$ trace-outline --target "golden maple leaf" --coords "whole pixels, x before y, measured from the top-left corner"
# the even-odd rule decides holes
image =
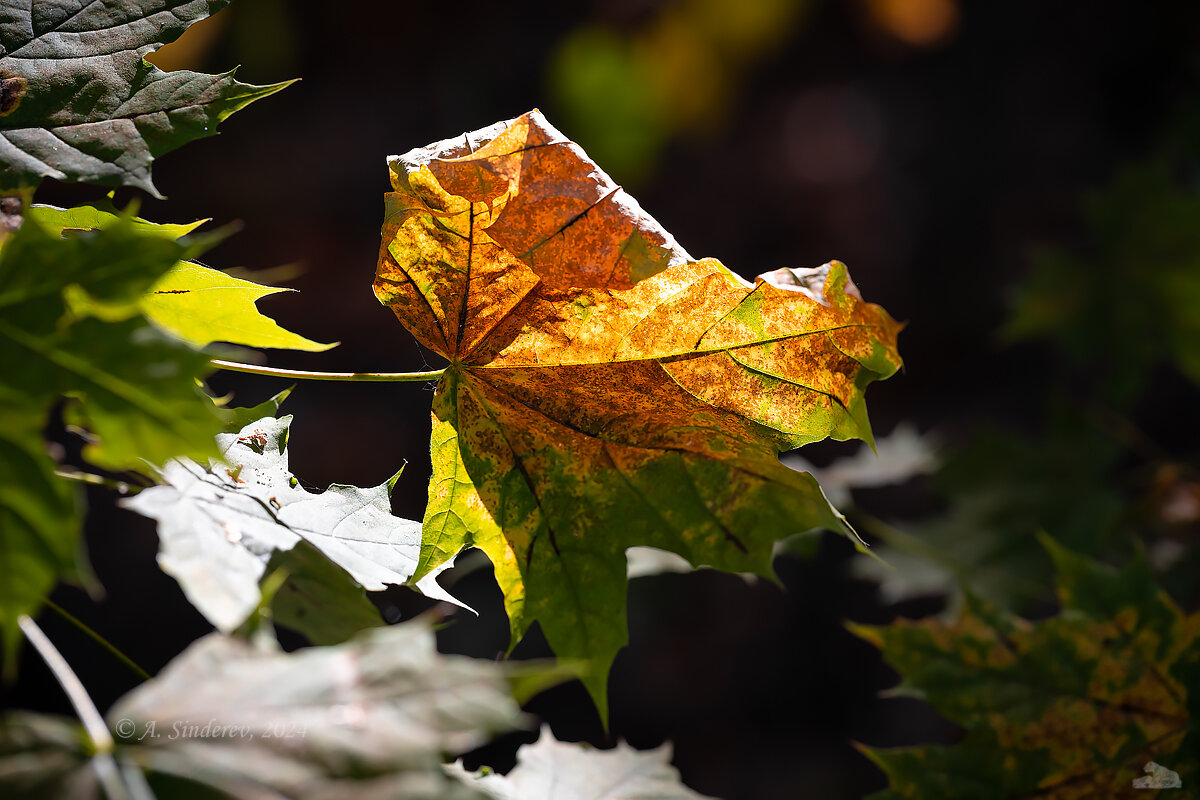
[[[810,476],[780,465],[777,452],[829,437],[871,439],[862,390],[900,367],[895,338],[901,327],[880,308],[864,302],[839,261],[812,269],[778,269],[749,284],[712,259],[694,260],[571,142],[536,112],[389,159],[394,190],[389,195],[374,291],[421,343],[451,361],[434,395],[432,477],[419,573],[424,574],[468,546],[479,546],[493,560],[516,641],[536,618],[559,656],[589,659],[599,666],[584,680],[603,711],[607,667],[625,640],[625,548],[646,544],[676,552],[694,564],[769,575],[773,541],[820,526],[851,533]]]

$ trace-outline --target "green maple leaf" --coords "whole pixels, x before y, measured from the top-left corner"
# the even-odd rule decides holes
[[[176,263],[204,251],[212,239],[180,239],[122,217],[103,229],[76,232],[65,237],[45,228],[31,215],[0,252],[0,389],[41,410],[62,394],[80,401],[70,408],[70,416],[84,423],[99,439],[84,450],[87,459],[110,470],[136,468],[143,459],[159,462],[176,455],[206,456],[213,452],[212,435],[220,429],[220,420],[211,402],[200,402],[195,380],[210,372],[208,357],[162,334],[138,315],[136,303],[147,288]]]
[[[959,745],[866,751],[889,775],[892,788],[874,797],[884,800],[934,797],[1015,798],[1120,798],[1140,796],[1134,785],[1153,762],[1179,774],[1185,788],[1200,781],[1200,733],[1193,722],[1200,679],[1200,614],[1185,616],[1153,582],[1146,564],[1139,560],[1119,572],[1073,553],[1042,537],[1057,568],[1062,615],[1032,624],[971,597],[956,622],[929,620],[853,630],[882,648],[885,658],[904,676],[901,691],[927,699],[940,713],[967,729]]]
[[[470,773],[458,762],[445,768],[449,774],[465,784],[474,787],[495,800],[602,800],[706,800],[703,796],[691,790],[681,782],[678,772],[669,764],[671,756],[669,744],[647,751],[637,751],[620,741],[614,750],[597,750],[582,744],[571,744],[557,741],[546,726],[537,742],[520,747],[517,754],[517,765],[506,776],[489,772]]]
[[[41,436],[42,416],[39,410],[20,403],[12,404],[0,393],[0,634],[4,635],[5,672],[10,675],[16,664],[16,646],[21,636],[14,622],[20,615],[34,612],[60,576],[70,576],[75,570],[77,536],[81,518],[81,506],[77,489],[54,475],[55,464],[47,453]]]
[[[694,564],[769,576],[773,541],[816,527],[850,533],[811,477],[780,465],[777,452],[828,437],[871,439],[862,393],[866,385],[897,370],[896,324],[881,308],[864,303],[839,262],[811,270],[778,270],[748,284],[711,259],[696,261],[573,145],[536,113],[394,158],[375,291],[420,342],[451,361],[433,399],[432,473],[418,576],[471,545],[483,549],[494,563],[516,643],[536,618],[558,656],[594,662],[585,683],[605,715],[607,668],[625,640],[626,547],[642,544],[676,552]]]
[[[159,332],[137,314],[136,303],[142,292],[179,260],[200,253],[209,242],[192,239],[177,240],[175,231],[161,233],[122,216],[103,229],[73,232],[65,237],[31,215],[0,249],[0,399],[5,445],[0,451],[0,468],[7,484],[0,502],[0,623],[8,646],[17,639],[16,617],[33,611],[57,578],[75,575],[75,554],[80,516],[73,492],[52,475],[54,466],[39,441],[51,405],[64,396],[74,401],[65,408],[67,419],[85,424],[96,437],[83,452],[92,463],[117,470],[141,467],[143,458],[163,460],[182,453],[203,457],[214,452],[212,436],[221,429],[221,419],[212,403],[198,392],[195,381],[209,372],[209,358]],[[84,307],[99,316],[80,316]],[[15,648],[5,646],[10,663]]]
[[[96,303],[93,297],[73,297],[72,309],[77,313],[120,318],[139,312],[159,327],[197,348],[219,341],[254,347],[317,351],[327,350],[335,345],[315,342],[285,329],[258,311],[256,301],[262,297],[293,290],[254,283],[196,263],[179,261],[131,298],[124,307],[112,308]],[[65,209],[42,205],[34,205],[27,215],[51,233],[75,232],[102,229],[116,224],[123,215],[107,199]],[[142,232],[173,240],[191,233],[207,220],[183,224],[163,224],[132,217],[132,223]]]
[[[115,186],[132,185],[160,197],[151,180],[152,160],[190,141],[215,134],[219,123],[237,110],[288,85],[253,86],[236,81],[233,71],[214,76],[186,70],[166,72],[143,60],[147,54],[176,39],[189,25],[225,7],[230,0],[93,0],[89,2],[34,0],[0,6],[0,190],[9,191],[36,186],[43,177]]]
[[[287,330],[259,312],[255,304],[256,299],[276,293],[295,290],[261,285],[195,263],[180,263],[162,277],[141,300],[142,312],[152,321],[185,341],[199,347],[220,341],[260,348],[273,348],[321,352],[336,346],[316,342]]]

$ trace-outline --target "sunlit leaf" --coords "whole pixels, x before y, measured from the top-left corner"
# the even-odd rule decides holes
[[[88,461],[110,469],[138,468],[144,459],[160,462],[177,455],[206,456],[213,452],[212,437],[221,425],[212,402],[202,401],[195,382],[212,370],[206,356],[163,335],[138,315],[135,302],[152,283],[178,261],[195,255],[211,244],[211,240],[179,239],[122,216],[100,230],[76,231],[64,237],[43,228],[34,214],[5,242],[0,254],[0,390],[43,408],[63,394],[80,402],[68,407],[68,418],[85,424],[97,439],[84,450]],[[93,314],[81,319],[77,317],[84,307]]]
[[[161,328],[194,346],[201,347],[217,341],[256,347],[323,351],[335,346],[321,344],[286,330],[257,310],[256,301],[264,296],[292,290],[257,284],[196,263],[180,261],[150,284],[144,285],[122,308],[102,303],[88,293],[71,297],[73,312],[118,319],[140,312]],[[66,209],[43,205],[34,205],[27,214],[49,232],[70,235],[111,226],[127,218],[140,233],[170,240],[191,233],[205,221],[183,224],[152,223],[117,210],[108,199]]]
[[[815,527],[849,532],[811,477],[785,468],[777,452],[830,437],[871,439],[862,393],[867,384],[898,369],[895,340],[899,327],[881,308],[864,303],[840,262],[804,270],[777,270],[747,284],[714,260],[690,261],[643,211],[611,189],[610,182],[535,111],[513,121],[390,159],[394,192],[389,194],[375,292],[423,344],[451,361],[433,399],[432,476],[418,576],[472,544],[492,558],[516,640],[536,618],[559,656],[594,660],[598,667],[586,682],[604,714],[606,669],[625,640],[626,547],[643,544],[677,552],[693,564],[768,575],[773,541]]]
[[[282,328],[273,320],[259,313],[255,303],[261,297],[292,290],[262,285],[231,276],[218,270],[192,263],[180,263],[160,278],[142,300],[141,308],[148,318],[180,338],[198,347],[217,341],[263,348],[276,348],[322,352],[335,345],[316,342]]]

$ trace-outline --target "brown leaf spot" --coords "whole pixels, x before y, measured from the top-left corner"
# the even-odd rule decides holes
[[[17,109],[27,91],[28,85],[27,80],[23,77],[14,75],[6,71],[0,71],[0,116],[7,116]]]

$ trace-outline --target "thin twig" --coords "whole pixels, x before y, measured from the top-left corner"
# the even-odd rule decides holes
[[[219,369],[259,375],[292,379],[327,381],[364,382],[418,382],[435,380],[441,377],[445,369],[421,372],[387,373],[373,373],[369,372],[353,373],[318,372],[264,367],[236,362],[214,359],[210,362]]]
[[[76,482],[105,487],[123,495],[137,492],[129,483],[108,478],[96,474],[79,471],[71,471],[59,469],[54,473],[57,477]]]
[[[48,598],[44,598],[44,603],[71,624],[102,647],[134,673],[143,680],[150,680],[152,676],[124,653],[94,630],[60,606]]]

